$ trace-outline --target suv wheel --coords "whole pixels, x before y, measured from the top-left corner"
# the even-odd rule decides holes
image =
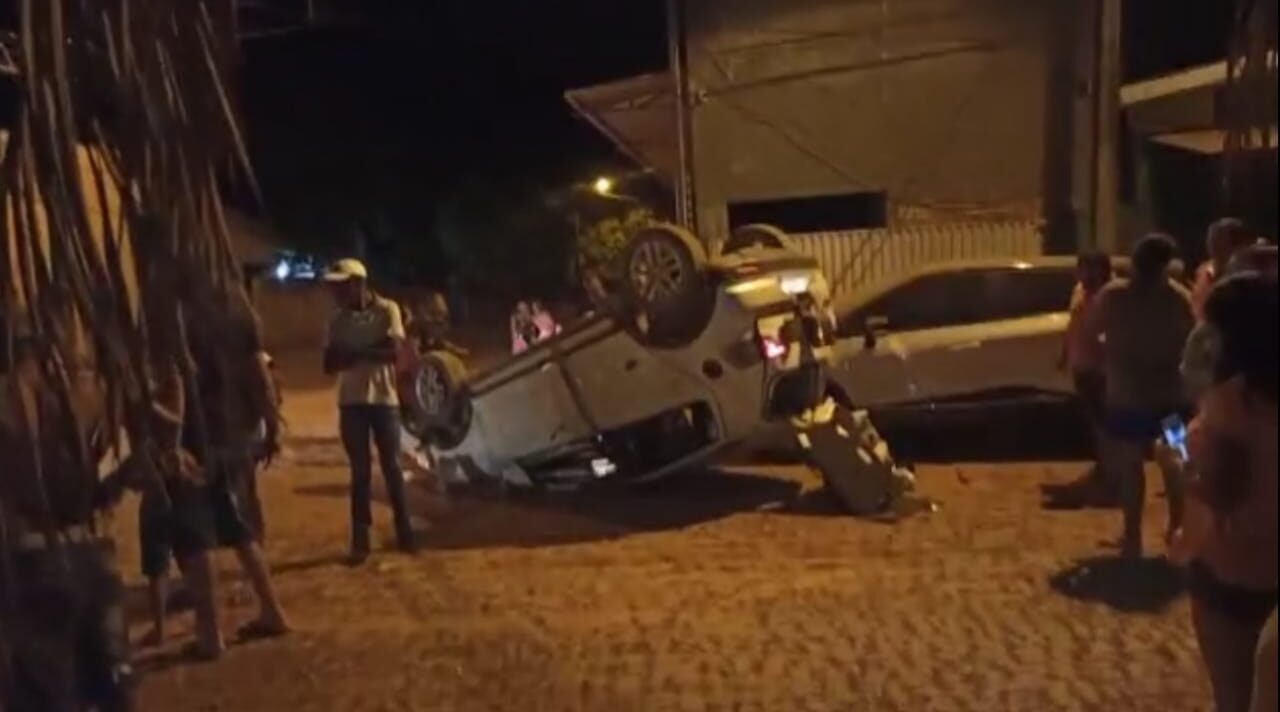
[[[471,418],[471,402],[466,387],[466,367],[456,355],[444,351],[435,351],[424,354],[409,380],[409,386],[402,405],[406,426],[414,435],[436,446],[448,448],[460,444],[469,430]]]
[[[629,305],[637,316],[639,330],[647,341],[655,345],[678,345],[696,338],[706,326],[714,305],[714,296],[706,277],[707,256],[704,247],[687,231],[671,225],[660,225],[643,230],[628,243],[622,254],[623,287]]]

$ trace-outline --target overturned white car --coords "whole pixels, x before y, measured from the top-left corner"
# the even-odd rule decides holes
[[[470,374],[456,355],[441,351],[426,352],[401,384],[409,429],[431,447],[433,458],[447,478],[493,479],[515,484],[539,483],[571,474],[649,482],[703,463],[773,428],[798,428],[802,448],[830,452],[809,457],[828,480],[856,478],[866,501],[855,507],[870,511],[885,505],[896,491],[894,467],[885,466],[868,475],[867,457],[857,451],[860,436],[853,420],[837,417],[826,373],[836,329],[826,282],[815,261],[792,249],[786,236],[773,228],[754,226],[738,230],[713,260],[694,237],[678,227],[659,225],[639,233],[623,251],[621,292],[607,308],[487,372]]]

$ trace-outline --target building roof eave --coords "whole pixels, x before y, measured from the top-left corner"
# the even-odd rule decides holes
[[[564,96],[574,110],[626,155],[639,164],[651,170],[666,182],[671,183],[678,167],[675,121],[675,95],[670,72],[660,72],[567,91]]]

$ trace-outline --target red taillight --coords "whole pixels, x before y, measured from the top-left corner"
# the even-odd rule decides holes
[[[760,343],[761,353],[766,360],[771,360],[780,359],[786,356],[788,349],[787,345],[778,339],[767,336],[761,336]]]

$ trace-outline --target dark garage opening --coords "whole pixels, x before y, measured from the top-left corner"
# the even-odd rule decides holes
[[[877,228],[887,226],[887,195],[883,192],[861,192],[857,193],[792,198],[776,200],[732,203],[728,206],[730,228],[735,229],[744,225],[761,223],[775,226],[787,232],[802,233]]]

